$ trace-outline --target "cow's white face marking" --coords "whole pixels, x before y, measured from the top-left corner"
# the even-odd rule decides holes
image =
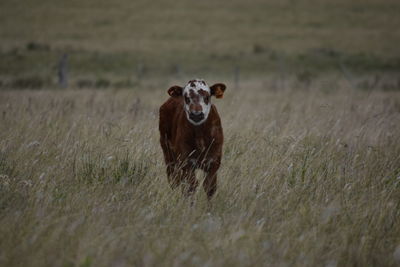
[[[184,106],[187,118],[191,123],[195,125],[199,125],[206,121],[208,117],[211,107],[211,94],[209,86],[205,82],[204,80],[196,79],[188,82],[188,83],[183,90]]]

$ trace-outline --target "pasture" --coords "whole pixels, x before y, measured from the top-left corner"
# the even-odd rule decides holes
[[[345,82],[332,92],[322,90],[324,82],[315,88],[274,90],[266,82],[250,82],[240,89],[228,88],[224,99],[214,101],[221,115],[225,134],[224,154],[219,174],[217,193],[210,207],[201,188],[196,194],[193,208],[179,191],[172,192],[167,182],[157,127],[159,102],[167,97],[166,90],[148,88],[140,90],[1,91],[1,112],[1,220],[0,263],[5,266],[87,266],[222,265],[245,266],[326,265],[330,266],[371,265],[394,266],[399,259],[400,229],[400,168],[400,96],[398,92],[364,91],[348,88]]]
[[[245,2],[241,0],[225,1],[156,0],[149,3],[145,0],[119,0],[111,2],[106,0],[68,1],[35,0],[17,4],[13,1],[6,0],[0,2],[0,87],[10,88],[41,88],[54,86],[59,58],[64,54],[68,54],[70,87],[140,87],[141,79],[166,79],[176,75],[185,82],[193,78],[216,79],[232,79],[235,68],[239,68],[241,78],[267,76],[272,72],[301,76],[318,76],[327,72],[340,72],[343,66],[355,74],[369,72],[382,72],[397,73],[400,68],[400,50],[398,44],[400,40],[400,6],[397,0],[369,0],[363,1],[329,0],[273,1],[255,0]]]
[[[0,4],[0,266],[358,266],[398,266],[400,262],[400,55],[400,5],[394,0],[330,1],[239,1],[129,0],[107,1],[31,1],[22,3],[6,0]],[[201,186],[195,194],[193,205],[168,185],[158,133],[158,108],[168,98],[167,89],[175,84],[182,85],[192,78],[204,78],[208,84],[222,82],[228,85],[223,99],[212,99],[221,117],[225,139],[216,195],[209,204]],[[67,72],[68,86],[60,88],[57,76],[59,58],[68,54]],[[204,175],[198,171],[197,176],[201,182]]]

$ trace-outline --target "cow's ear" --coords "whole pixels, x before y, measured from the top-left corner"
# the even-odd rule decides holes
[[[221,83],[216,83],[218,84],[215,84],[210,87],[211,91],[211,95],[213,95],[217,98],[222,98],[225,90],[226,89],[226,85]]]
[[[173,97],[175,97],[182,96],[182,92],[183,88],[179,86],[172,86],[172,87],[168,89],[168,94]]]

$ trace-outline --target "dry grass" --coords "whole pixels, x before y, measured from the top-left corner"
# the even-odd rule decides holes
[[[157,108],[166,98],[166,85],[155,89],[145,85],[139,90],[0,91],[0,266],[222,266],[394,266],[399,263],[400,237],[400,92],[364,91],[351,89],[342,81],[319,81],[310,88],[298,89],[289,81],[277,91],[272,80],[246,81],[240,90],[228,85],[226,97],[216,102],[222,118],[225,134],[224,152],[217,193],[209,208],[203,191],[198,190],[193,208],[178,192],[171,191],[167,183],[157,131]]]
[[[370,266],[393,266],[400,264],[400,138],[399,46],[400,8],[398,0],[264,1],[192,1],[182,0],[52,1],[48,0],[21,2],[3,0],[0,5],[0,265],[5,266]],[[209,207],[202,189],[196,193],[194,206],[168,186],[158,138],[158,108],[165,99],[168,86],[187,79],[202,76],[210,83],[232,81],[235,67],[240,67],[240,89],[229,83],[225,99],[215,102],[219,108],[225,132],[224,156],[219,175],[217,194]],[[88,81],[105,90],[24,90],[28,88],[54,88],[57,84],[57,62],[63,53],[69,53],[70,88],[88,87]],[[338,79],[337,72],[348,79]]]

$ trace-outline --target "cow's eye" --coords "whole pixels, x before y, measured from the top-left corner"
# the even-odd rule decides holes
[[[186,104],[189,104],[190,103],[190,99],[186,96],[185,95],[185,100]]]

